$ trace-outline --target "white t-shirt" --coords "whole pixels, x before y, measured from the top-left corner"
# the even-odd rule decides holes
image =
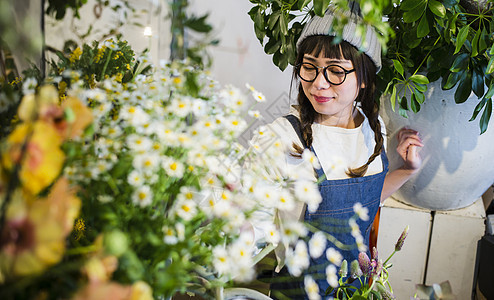
[[[312,124],[312,133],[313,139],[312,146],[326,175],[326,179],[345,179],[350,177],[345,172],[350,168],[354,168],[362,166],[374,152],[375,142],[374,133],[369,124],[367,117],[362,113],[364,120],[357,128],[349,129],[323,125],[316,123]],[[315,180],[313,168],[310,163],[290,154],[293,149],[292,143],[295,143],[302,147],[302,145],[298,136],[289,121],[285,117],[280,117],[270,124],[266,126],[266,130],[271,131],[281,138],[281,140],[286,150],[286,166],[289,173],[304,179]],[[369,166],[365,176],[376,174],[382,172],[383,166],[381,156],[377,156]],[[381,128],[384,139],[384,145],[386,145],[385,126],[380,118]],[[294,108],[290,112],[298,117],[298,113]]]

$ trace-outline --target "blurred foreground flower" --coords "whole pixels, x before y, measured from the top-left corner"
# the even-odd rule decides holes
[[[65,239],[72,229],[73,223],[79,212],[81,202],[75,195],[75,191],[69,188],[66,179],[62,178],[55,183],[49,195],[45,198],[37,198],[18,189],[13,193],[11,202],[7,208],[5,225],[2,229],[0,240],[0,272],[4,278],[14,277],[40,273],[48,267],[60,261],[65,251]]]

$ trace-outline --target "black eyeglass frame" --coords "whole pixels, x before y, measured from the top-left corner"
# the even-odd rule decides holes
[[[348,70],[338,65],[333,64],[323,67],[317,66],[311,63],[305,62],[297,65],[296,66],[297,74],[300,79],[306,82],[314,82],[317,78],[319,74],[319,69],[322,69],[324,78],[325,78],[327,82],[333,85],[340,85],[344,83],[346,79],[347,75],[357,70],[354,68],[350,70]],[[343,79],[340,83],[334,83],[330,81],[327,77],[326,72],[329,67],[338,67],[342,69],[345,75]],[[307,80],[303,78],[300,74],[300,69],[303,64],[308,64],[312,66],[316,69],[316,76],[311,80]]]

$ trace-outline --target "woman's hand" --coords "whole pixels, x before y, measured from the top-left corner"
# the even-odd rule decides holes
[[[417,172],[420,168],[422,164],[422,159],[418,153],[419,148],[424,146],[421,140],[417,131],[407,128],[403,128],[397,133],[398,145],[396,149],[399,154],[402,158],[404,162],[403,169],[409,170],[413,173]]]

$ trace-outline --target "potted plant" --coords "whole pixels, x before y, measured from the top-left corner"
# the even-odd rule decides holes
[[[400,127],[409,126],[419,130],[423,135],[423,139],[429,142],[422,151],[425,162],[422,172],[396,193],[400,199],[415,205],[432,209],[452,209],[467,206],[477,199],[492,183],[494,165],[486,165],[478,160],[484,154],[474,154],[472,150],[480,148],[486,152],[490,151],[487,128],[492,112],[492,97],[494,93],[494,44],[492,10],[490,3],[479,3],[474,1],[444,0],[409,0],[397,1],[359,0],[363,24],[373,26],[380,32],[383,51],[383,66],[378,76],[378,96],[384,109],[382,114],[390,134],[388,148],[394,149],[392,136]],[[267,54],[273,54],[273,61],[280,69],[284,69],[295,60],[295,44],[305,23],[314,15],[322,15],[330,2],[342,10],[348,10],[348,1],[312,0],[282,0],[278,1],[250,0],[254,5],[249,14],[254,22],[254,28],[257,36]],[[336,19],[335,29],[340,28],[346,21],[343,16]],[[462,173],[461,179],[453,180],[452,172]],[[479,120],[479,126],[472,126],[467,121]],[[391,154],[390,161],[392,165],[399,160]],[[468,129],[465,140],[459,133]],[[462,191],[452,198],[451,191]],[[447,190],[448,194],[438,195],[440,190]],[[481,174],[482,179],[477,178],[474,173]],[[398,114],[407,118],[396,118]],[[466,122],[458,122],[462,117]],[[470,182],[465,178],[473,178]]]

